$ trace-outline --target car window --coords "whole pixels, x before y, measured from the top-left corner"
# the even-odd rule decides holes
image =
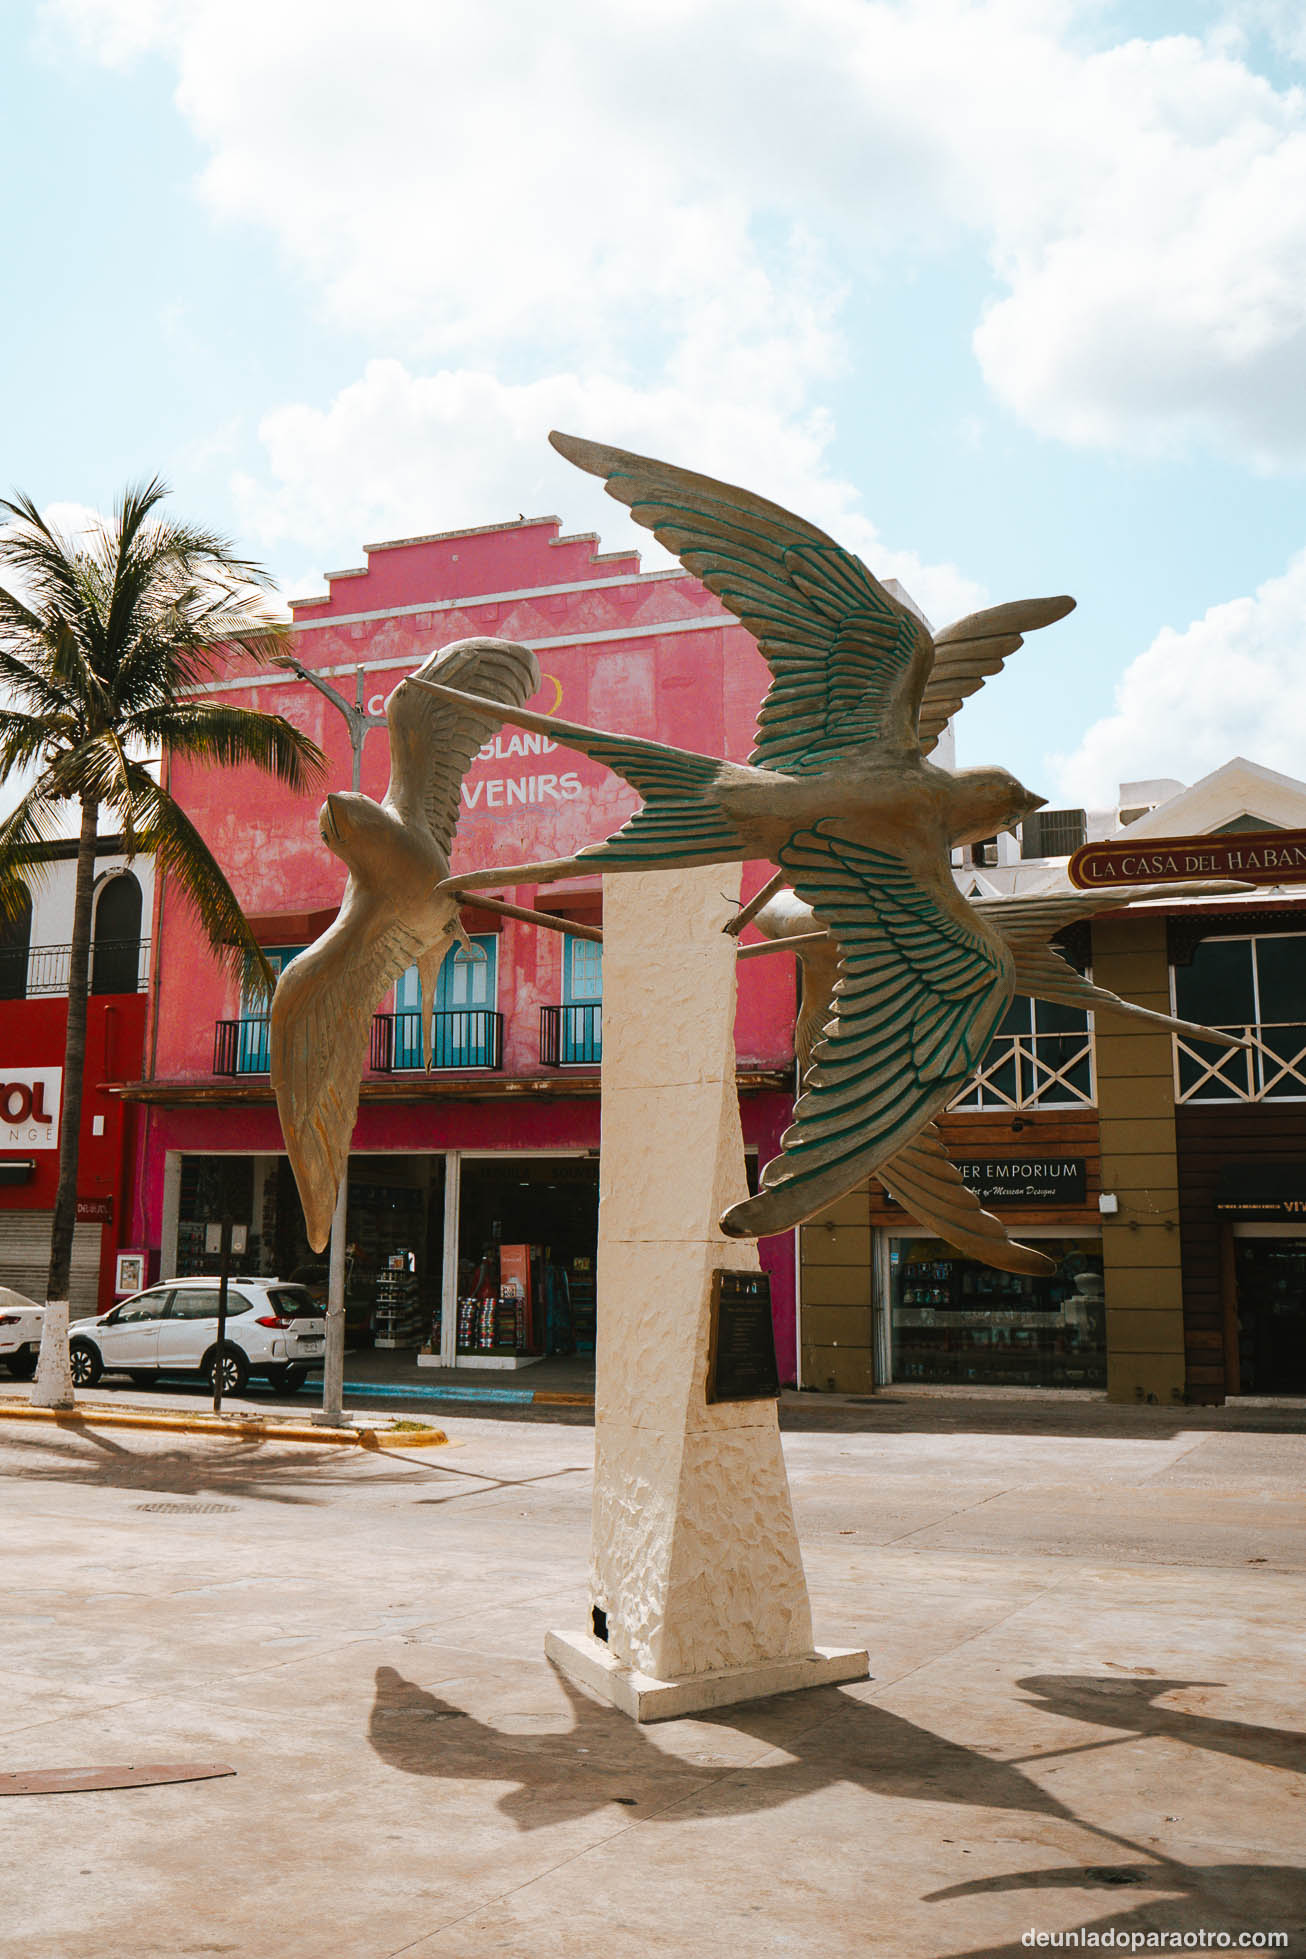
[[[215,1287],[179,1289],[175,1295],[170,1317],[174,1319],[216,1319],[219,1307],[219,1289]],[[233,1287],[229,1287],[227,1312],[229,1318],[250,1311],[252,1302]]]
[[[114,1310],[107,1318],[107,1324],[117,1325],[137,1323],[163,1318],[167,1313],[168,1291],[164,1290],[157,1293],[146,1294],[125,1302]]]
[[[314,1299],[311,1293],[303,1286],[285,1285],[269,1289],[269,1299],[276,1311],[285,1318],[325,1317],[325,1307]]]

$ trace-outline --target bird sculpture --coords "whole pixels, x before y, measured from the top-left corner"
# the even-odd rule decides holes
[[[833,1007],[778,1156],[765,1167],[758,1194],[727,1209],[720,1224],[729,1236],[763,1236],[788,1230],[820,1211],[905,1149],[974,1073],[1014,991],[1017,963],[1011,946],[989,919],[962,896],[951,874],[952,849],[1014,828],[1044,802],[1003,768],[940,769],[927,758],[950,716],[1021,643],[1024,633],[1062,618],[1074,605],[1068,596],[1015,602],[972,615],[936,635],[851,553],[807,521],[750,492],[643,456],[555,433],[553,447],[595,476],[751,631],[772,672],[751,758],[743,764],[513,709],[503,717],[592,755],[629,781],[645,801],[615,836],[579,851],[576,861],[606,871],[645,870],[750,858],[772,861],[839,943],[840,971]],[[537,866],[497,871],[502,880],[536,876]]]
[[[319,1251],[326,1245],[358,1107],[373,1012],[385,992],[408,967],[416,963],[421,987],[424,1049],[436,974],[450,943],[465,938],[456,896],[436,889],[447,876],[463,776],[482,744],[502,725],[501,707],[520,705],[539,687],[540,675],[535,655],[524,645],[478,637],[453,644],[426,662],[391,693],[386,710],[390,747],[390,782],[382,803],[355,792],[329,794],[318,819],[323,841],[350,871],[340,912],[327,931],[286,966],[278,979],[270,1014],[271,1075],[286,1145],[301,1197],[310,1244]],[[415,682],[436,677],[474,687],[481,698],[475,707],[435,698]]]
[[[1056,934],[1098,912],[1120,907],[1122,894],[1118,892],[1068,892],[970,901],[1006,941],[1015,962],[1013,993],[1130,1017],[1186,1036],[1225,1045],[1245,1045],[1236,1036],[1143,1008],[1086,979],[1051,942]],[[948,1157],[932,1121],[903,1148],[879,1165],[875,1175],[890,1195],[926,1227],[962,1251],[1000,1269],[1029,1274],[1051,1271],[1056,1263],[1037,1250],[1011,1239],[1000,1219],[984,1209]],[[795,1055],[800,1081],[805,1077],[822,1034],[831,1018],[840,968],[839,942],[818,923],[814,910],[788,889],[774,894],[752,920],[767,942],[740,948],[744,960],[791,949],[798,959],[803,980],[795,1031]],[[1137,888],[1129,894],[1131,903],[1213,894],[1247,888],[1227,881]]]

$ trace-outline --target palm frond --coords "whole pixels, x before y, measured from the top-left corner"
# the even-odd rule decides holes
[[[276,979],[243,914],[240,904],[207,844],[183,810],[139,763],[129,763],[137,849],[153,852],[159,868],[172,874],[201,924],[212,948],[223,963],[245,972],[252,970],[271,993]]]
[[[222,702],[188,699],[137,714],[124,724],[123,734],[128,740],[162,748],[193,761],[224,766],[251,765],[296,791],[308,791],[324,779],[328,763],[316,742],[283,717]]]
[[[14,634],[24,638],[41,634],[44,623],[39,614],[33,611],[22,599],[20,595],[4,586],[0,586],[0,636]]]
[[[0,781],[13,773],[42,760],[53,738],[57,738],[59,726],[44,715],[32,715],[10,707],[0,707]]]
[[[112,535],[106,535],[105,543],[112,546],[111,562],[106,567],[110,577],[109,602],[105,619],[105,639],[115,673],[122,667],[124,657],[140,635],[143,623],[151,620],[173,591],[186,560],[186,547],[178,541],[178,525],[151,516],[168,493],[168,485],[157,475],[142,485],[129,487],[118,501]]]
[[[80,549],[47,521],[30,497],[18,492],[12,499],[0,499],[0,513],[13,518],[15,527],[0,537],[0,562],[18,575],[18,583],[29,595],[30,607],[44,619],[60,615],[75,615],[81,610],[84,596],[84,575],[79,561],[84,557]]]
[[[0,648],[0,682],[15,700],[19,701],[33,713],[51,716],[62,716],[76,705],[74,699],[65,689],[55,686],[43,668]]]
[[[30,886],[42,875],[44,864],[32,854],[59,834],[59,815],[56,800],[49,795],[43,780],[38,780],[0,823],[0,918],[13,919],[21,916],[30,898]]]

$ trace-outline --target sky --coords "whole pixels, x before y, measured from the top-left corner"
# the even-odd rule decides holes
[[[0,493],[22,488],[43,506],[109,508],[125,483],[163,473],[178,516],[224,530],[292,595],[316,591],[374,541],[545,513],[666,562],[624,510],[547,447],[554,426],[745,484],[815,521],[913,593],[937,627],[986,602],[1069,591],[1078,610],[1028,643],[957,719],[958,761],[1004,763],[1055,804],[1110,805],[1119,782],[1159,776],[1191,781],[1235,755],[1306,777],[1306,14],[1291,0],[784,0],[351,0],[9,0],[0,100],[8,142]]]

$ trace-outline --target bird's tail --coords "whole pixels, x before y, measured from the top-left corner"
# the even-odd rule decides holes
[[[657,742],[613,734],[521,708],[510,708],[427,680],[414,682],[463,706],[492,709],[499,718],[514,725],[542,733],[597,760],[630,783],[644,799],[644,804],[611,839],[581,849],[577,857],[598,861],[610,868],[656,868],[660,865],[708,863],[745,855],[743,842],[711,793],[721,769],[720,760]]]

